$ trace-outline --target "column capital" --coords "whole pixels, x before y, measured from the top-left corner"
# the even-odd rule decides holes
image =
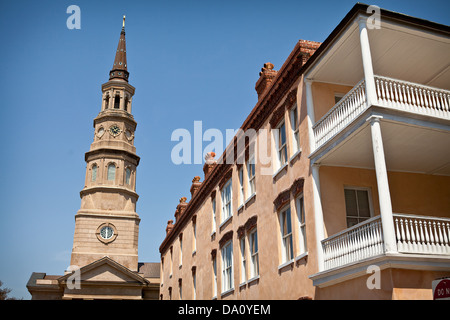
[[[383,116],[377,115],[372,115],[366,119],[366,122],[371,122],[369,123],[378,122],[382,119],[383,119]]]
[[[304,81],[306,85],[311,85],[313,81],[311,78],[305,78]]]
[[[360,28],[366,28],[367,24],[367,17],[362,15],[360,15],[357,17],[357,21]]]

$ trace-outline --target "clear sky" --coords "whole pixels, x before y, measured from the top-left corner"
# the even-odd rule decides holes
[[[133,101],[133,114],[137,123],[135,143],[141,161],[137,171],[137,211],[141,218],[139,240],[139,260],[143,262],[160,262],[159,246],[164,238],[167,221],[172,218],[180,197],[185,196],[189,199],[192,178],[198,174],[203,180],[202,165],[174,165],[171,160],[171,150],[177,143],[171,141],[171,134],[177,127],[193,131],[194,121],[202,121],[203,131],[210,128],[222,130],[239,128],[258,100],[254,87],[263,63],[270,61],[279,69],[299,39],[323,41],[354,5],[355,1],[220,0],[147,1],[21,0],[0,0],[0,27],[2,35],[0,50],[0,95],[2,144],[0,198],[0,280],[12,290],[10,296],[31,298],[25,286],[32,272],[45,272],[49,274],[62,274],[69,265],[74,233],[75,215],[80,206],[79,192],[84,187],[85,171],[84,155],[93,140],[93,120],[101,108],[101,84],[108,82],[108,74],[112,66],[122,24],[122,15],[126,14],[126,33],[128,68],[131,83],[137,89]],[[450,20],[450,1],[399,1],[379,1],[372,3],[386,9],[449,25]],[[66,27],[67,7],[74,4],[81,8],[81,30],[70,30]]]

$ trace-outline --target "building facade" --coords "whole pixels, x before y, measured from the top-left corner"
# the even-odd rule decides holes
[[[109,81],[102,85],[102,100],[101,111],[94,120],[94,139],[89,150],[85,155],[86,166],[85,187],[80,191],[81,207],[75,216],[75,231],[70,264],[72,268],[60,276],[53,276],[42,273],[33,273],[27,285],[33,299],[157,299],[159,290],[159,263],[138,263],[138,239],[140,218],[136,211],[138,196],[136,192],[136,171],[139,161],[134,144],[135,131],[137,124],[132,114],[132,98],[136,89],[128,83],[129,73],[127,69],[125,28],[123,24],[112,70],[109,75]]]
[[[450,276],[450,75],[449,69],[450,27],[382,9],[375,18],[371,7],[357,3],[323,43],[300,40],[278,72],[270,62],[265,64],[255,85],[259,100],[223,154],[215,160],[215,153],[209,153],[205,160],[203,180],[194,176],[189,198],[183,196],[166,228],[166,236],[160,247],[161,259],[160,299],[432,299],[432,280]]]

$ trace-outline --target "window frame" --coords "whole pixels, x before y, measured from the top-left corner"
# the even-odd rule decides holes
[[[295,103],[293,107],[291,108],[289,112],[291,125],[292,139],[292,156],[300,150],[300,142],[299,129],[299,125],[298,116],[299,118],[298,107],[296,103]],[[294,111],[295,109],[295,113],[294,115]]]
[[[295,204],[297,216],[298,228],[299,235],[298,236],[298,254],[296,255],[300,255],[304,254],[308,252],[307,246],[306,229],[306,221],[305,212],[304,197],[303,193],[300,193],[295,199]]]
[[[282,263],[286,263],[294,258],[293,245],[293,233],[292,224],[291,209],[289,205],[287,205],[280,210],[279,217],[280,228],[281,242],[282,255],[281,256]],[[286,217],[289,217],[289,226],[286,222],[286,227],[289,227],[290,232],[286,234],[284,232],[284,222],[286,221]],[[289,247],[285,245],[289,240]],[[286,232],[289,230],[286,228]]]
[[[250,279],[254,278],[258,276],[259,276],[259,249],[257,233],[257,229],[256,227],[248,233],[249,244],[250,262]],[[255,246],[254,245],[256,242],[256,252],[253,251]]]
[[[254,195],[256,192],[256,182],[255,184],[256,169],[255,159],[253,155],[247,162],[247,175],[248,191],[248,195],[247,199]],[[253,165],[253,170],[251,170],[251,168]],[[250,174],[253,173],[252,175]]]
[[[230,240],[221,248],[222,268],[222,279],[221,284],[222,294],[234,289],[234,285],[233,262],[233,249],[232,240]],[[227,251],[229,248],[229,254],[230,258],[229,261],[229,265],[226,265],[227,255]]]
[[[357,219],[358,221],[357,225],[358,224],[363,222],[373,217],[374,216],[374,212],[372,200],[372,196],[371,189],[370,187],[350,186],[344,186],[344,202],[345,208],[346,214],[345,212],[346,224],[347,228],[349,228],[348,223],[348,219]],[[357,196],[356,197],[358,216],[348,216],[347,209],[347,203],[345,199],[345,192],[346,190],[350,190],[355,191],[356,195],[358,190],[359,191],[363,191],[367,192],[368,202],[369,216],[367,217],[361,217],[359,214],[360,208],[359,208]],[[354,225],[350,226],[351,227]]]
[[[116,179],[116,175],[117,167],[115,163],[114,162],[110,162],[109,164],[108,162],[107,169],[107,179],[105,180],[110,181],[115,181]],[[110,168],[114,168],[114,170],[112,174],[112,179],[110,179]]]
[[[239,185],[239,206],[242,206],[244,203],[245,198],[244,185],[244,173],[243,166],[241,166],[238,171]]]
[[[228,219],[233,215],[232,208],[232,178],[230,178],[221,189],[222,210],[221,215],[221,223],[225,222]],[[226,191],[229,186],[229,199],[226,203],[224,200],[226,195]],[[225,210],[228,206],[229,206],[229,209]]]
[[[245,236],[242,236],[240,240],[240,244],[241,262],[241,277],[240,284],[242,284],[246,282],[247,280],[247,270],[246,252]]]
[[[276,139],[277,157],[280,169],[282,167],[288,162],[287,147],[286,125],[285,120],[282,120],[277,126],[276,128],[278,133]],[[283,144],[281,144],[282,140],[282,132],[281,127],[285,128],[284,129],[284,140],[285,140]],[[284,163],[282,160],[282,153],[284,156]]]

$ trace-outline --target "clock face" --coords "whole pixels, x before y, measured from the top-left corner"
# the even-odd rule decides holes
[[[111,239],[114,234],[114,230],[109,226],[104,226],[100,231],[100,235],[103,239],[108,240],[106,239]]]
[[[98,130],[97,134],[98,138],[101,138],[103,136],[104,132],[105,131],[103,127],[100,127]]]
[[[110,134],[115,137],[116,136],[120,134],[121,133],[121,129],[116,125],[112,125],[109,129]]]

